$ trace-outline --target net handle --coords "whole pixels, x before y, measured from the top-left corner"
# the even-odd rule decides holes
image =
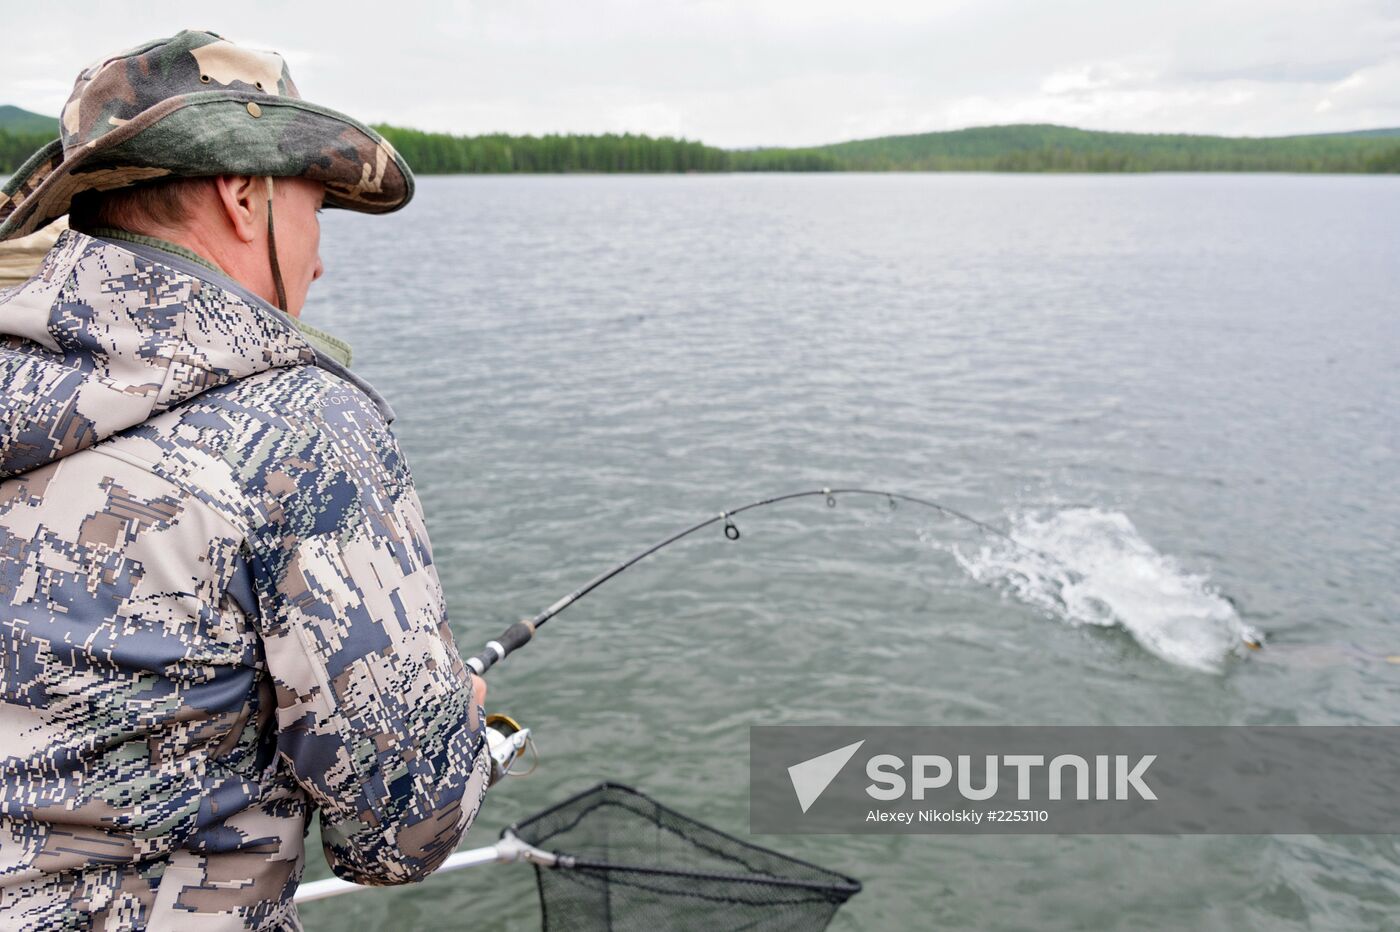
[[[454,853],[433,872],[433,876],[462,869],[496,863],[528,862],[542,866],[572,867],[572,859],[533,847],[507,830],[495,845]],[[338,878],[330,878],[299,885],[293,900],[299,905],[347,893],[381,888],[357,884]]]

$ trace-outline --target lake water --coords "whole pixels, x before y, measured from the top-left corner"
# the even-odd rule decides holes
[[[814,498],[742,516],[736,544],[715,529],[639,565],[549,623],[535,643],[492,674],[489,704],[535,728],[543,760],[536,774],[494,789],[466,846],[493,842],[500,827],[605,777],[633,785],[686,813],[746,837],[748,726],[777,723],[1103,724],[1395,724],[1400,701],[1400,602],[1394,587],[1400,531],[1400,182],[1396,178],[1293,176],[880,175],[425,178],[410,209],[383,219],[327,212],[322,247],[327,266],[304,315],[353,343],[357,368],[398,407],[397,431],[414,469],[463,653],[644,545],[710,514],[775,492],[858,483],[932,497],[988,520],[1079,571],[1075,578],[922,510],[851,498],[830,509]],[[1400,903],[1400,848],[1392,837],[792,837],[755,840],[863,879],[866,889],[839,914],[834,928],[1369,929],[1393,923]],[[538,928],[532,869],[501,865],[438,877],[416,888],[361,893],[304,909],[308,928]],[[1269,647],[1247,657],[1237,644],[1246,625],[1265,632]],[[315,853],[307,877],[328,873]]]

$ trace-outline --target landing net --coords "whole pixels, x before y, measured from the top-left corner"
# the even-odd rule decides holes
[[[604,782],[505,830],[530,845],[556,854],[555,866],[535,866],[541,902],[543,928],[549,932],[692,930],[699,932],[745,929],[784,930],[817,930],[825,928],[839,907],[862,888],[857,880],[746,842],[675,812],[628,786]]]

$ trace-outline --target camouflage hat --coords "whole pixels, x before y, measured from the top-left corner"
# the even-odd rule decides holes
[[[407,164],[378,133],[345,115],[301,100],[280,54],[245,49],[210,32],[186,30],[170,38],[155,40],[98,63],[81,73],[61,116],[60,137],[30,158],[0,191],[0,241],[29,234],[67,212],[74,195],[91,190],[109,190],[160,178],[224,175],[296,176],[326,183],[326,205],[370,213],[386,213],[406,205],[414,191],[413,177]]]

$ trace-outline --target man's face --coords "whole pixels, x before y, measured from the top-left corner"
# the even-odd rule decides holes
[[[303,306],[311,283],[320,277],[324,270],[319,254],[320,227],[318,214],[323,204],[325,187],[322,183],[301,178],[278,178],[274,186],[274,218],[278,259],[286,293],[288,314],[298,316]]]

